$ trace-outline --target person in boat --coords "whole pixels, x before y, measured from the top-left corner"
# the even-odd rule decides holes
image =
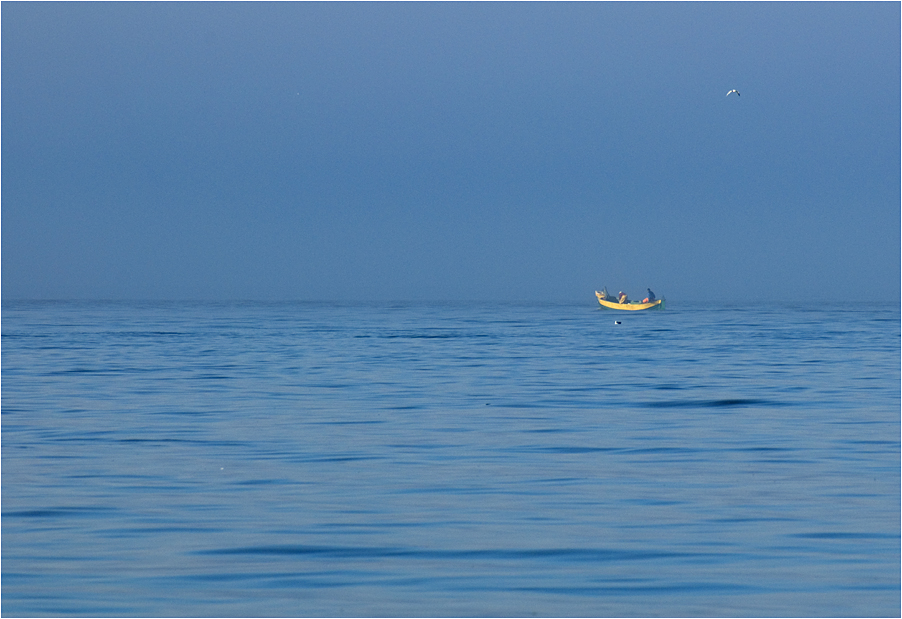
[[[643,303],[651,303],[655,302],[656,298],[654,293],[648,287],[647,292],[648,290],[648,295],[643,301]]]
[[[624,304],[628,303],[628,296],[622,291],[621,290],[618,294],[618,301],[620,304]]]

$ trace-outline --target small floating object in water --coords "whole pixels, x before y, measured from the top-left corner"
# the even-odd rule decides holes
[[[620,325],[621,323],[621,321],[615,321],[614,324],[616,325]]]

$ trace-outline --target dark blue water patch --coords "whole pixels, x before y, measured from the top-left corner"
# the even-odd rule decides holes
[[[133,609],[129,602],[118,603],[107,601],[99,602],[91,601],[89,607],[77,600],[77,595],[67,592],[54,595],[40,594],[30,598],[24,597],[20,602],[30,602],[29,607],[35,608],[37,612],[25,614],[13,613],[12,616],[49,616],[76,617],[80,616],[97,617],[103,616],[112,617],[128,617]],[[19,586],[26,585],[33,579],[19,578]],[[10,612],[4,611],[8,616]],[[89,594],[82,597],[90,597]]]
[[[635,498],[626,502],[633,505],[650,506],[666,506],[683,505],[687,503],[685,501],[671,500],[647,498]]]
[[[727,398],[725,399],[697,400],[698,399],[682,400],[673,400],[641,403],[640,406],[647,408],[723,408],[746,407],[784,407],[793,406],[793,403],[773,400],[749,398]]]
[[[95,374],[108,375],[115,374],[116,372],[107,368],[94,368],[79,367],[75,368],[69,368],[47,372],[43,375],[50,376],[62,375]]]
[[[387,421],[380,419],[366,419],[364,420],[340,420],[318,421],[305,421],[304,426],[351,426],[372,425],[385,424]]]
[[[750,517],[743,516],[739,517],[715,518],[706,519],[705,522],[720,524],[734,524],[747,523],[770,522],[797,522],[798,519],[786,517],[767,516],[755,517]]]
[[[642,596],[682,594],[717,595],[767,593],[775,592],[772,587],[764,587],[735,582],[682,582],[667,585],[645,584],[621,585],[554,586],[505,587],[505,590],[516,591],[523,593],[538,593],[554,595],[600,597],[609,596],[638,595]],[[488,590],[496,590],[490,585],[475,585],[467,588],[473,591]]]
[[[278,571],[255,571],[251,572],[232,571],[223,572],[191,574],[174,580],[186,579],[197,582],[224,583],[238,583],[252,581],[271,581],[275,579],[286,579],[286,573]],[[309,586],[319,586],[318,577],[345,577],[362,576],[369,573],[361,570],[324,570],[304,573],[305,579],[298,579],[296,583],[303,586],[302,582],[309,579]],[[165,583],[172,578],[163,576],[157,579]]]
[[[647,447],[625,448],[616,448],[612,450],[627,454],[673,455],[681,455],[696,454],[700,455],[706,453],[714,452],[719,450],[711,448],[693,447],[674,447],[665,446],[661,447]]]
[[[850,445],[856,445],[880,447],[886,447],[899,448],[902,443],[897,440],[893,441],[885,440],[850,440],[845,442]]]
[[[161,370],[157,367],[147,366],[118,366],[106,365],[98,368],[83,367],[69,368],[51,371],[40,374],[43,376],[65,376],[69,375],[114,376],[137,374],[153,375]],[[165,377],[160,377],[160,380],[165,380]]]
[[[400,332],[396,332],[378,333],[365,336],[391,340],[395,339],[428,340],[477,339],[499,339],[497,334],[483,333],[472,333],[456,331],[439,331],[435,332],[423,331],[404,331]],[[361,334],[354,337],[364,337]]]
[[[541,492],[526,490],[502,490],[497,487],[487,486],[459,485],[437,485],[428,487],[414,487],[396,492],[400,495],[414,496],[427,495],[456,496],[462,497],[467,496],[496,496],[501,494],[509,496],[541,496]]]
[[[790,534],[790,537],[802,539],[825,540],[897,540],[902,539],[901,534],[872,533],[850,532],[818,532],[816,533],[800,533]]]
[[[424,443],[408,444],[388,444],[387,447],[397,450],[404,451],[438,450],[460,448],[461,444],[439,443],[422,442]]]
[[[572,429],[564,428],[540,428],[536,429],[527,429],[522,431],[528,434],[532,433],[539,434],[555,434],[572,433],[573,431]]]
[[[312,456],[306,457],[292,456],[284,459],[291,462],[310,463],[344,463],[351,462],[374,461],[384,460],[388,458],[381,456],[354,456],[349,455],[345,456]]]
[[[309,485],[310,482],[300,482],[296,480],[284,478],[268,478],[266,479],[252,479],[239,481],[234,485],[241,486],[296,486]]]
[[[108,341],[119,339],[150,339],[154,340],[189,336],[196,337],[195,333],[172,331],[108,331],[106,332],[99,332],[92,334],[95,337],[102,338]]]
[[[591,563],[634,561],[649,561],[675,559],[702,559],[719,557],[718,553],[691,551],[675,552],[591,548],[471,549],[460,550],[393,547],[368,547],[301,545],[263,545],[241,547],[200,550],[191,553],[198,555],[233,556],[257,556],[326,557],[344,559],[364,559],[407,558],[427,560],[499,560],[503,561],[520,560],[559,560],[568,562]]]
[[[607,453],[621,451],[621,449],[614,447],[573,446],[535,446],[516,448],[513,451],[521,452],[526,451],[561,454],[579,454],[602,453]]]
[[[169,437],[132,437],[116,438],[117,431],[104,431],[89,433],[82,435],[68,436],[55,431],[47,433],[46,439],[54,443],[65,444],[69,443],[76,444],[84,443],[100,445],[112,443],[142,445],[169,445],[167,444],[231,448],[247,446],[247,443],[236,441],[228,441],[208,439],[200,439]]]
[[[237,441],[209,440],[205,439],[174,438],[132,437],[127,438],[113,439],[112,442],[131,444],[181,444],[203,446],[207,446],[214,445],[220,447],[238,447],[247,446],[248,443]]]
[[[321,383],[307,383],[303,386],[313,389],[343,390],[347,390],[356,388],[360,385],[346,382],[326,383],[319,382]]]
[[[183,418],[193,419],[213,417],[221,417],[224,411],[210,410],[186,410],[178,408],[162,408],[163,409],[140,410],[141,415],[148,415],[156,417]],[[214,390],[208,389],[204,389],[200,392],[207,394]]]
[[[95,518],[104,514],[111,515],[119,510],[115,508],[100,506],[93,507],[77,506],[60,506],[37,509],[25,510],[14,510],[2,512],[2,518],[7,519],[7,518],[14,519],[20,518],[27,519],[42,519],[46,518],[51,519],[63,518],[67,519],[78,518]]]

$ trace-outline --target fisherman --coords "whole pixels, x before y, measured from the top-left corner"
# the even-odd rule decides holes
[[[648,292],[648,296],[646,302],[655,302],[656,298],[654,293],[652,292],[650,288],[647,289]]]
[[[622,291],[620,291],[618,295],[618,301],[620,304],[624,304],[628,303],[628,298],[626,294]]]

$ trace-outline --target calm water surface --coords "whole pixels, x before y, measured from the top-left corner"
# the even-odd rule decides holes
[[[628,316],[585,305],[442,305],[4,303],[2,310],[2,615],[133,616],[900,616],[900,308],[865,311],[823,308],[680,308]]]

